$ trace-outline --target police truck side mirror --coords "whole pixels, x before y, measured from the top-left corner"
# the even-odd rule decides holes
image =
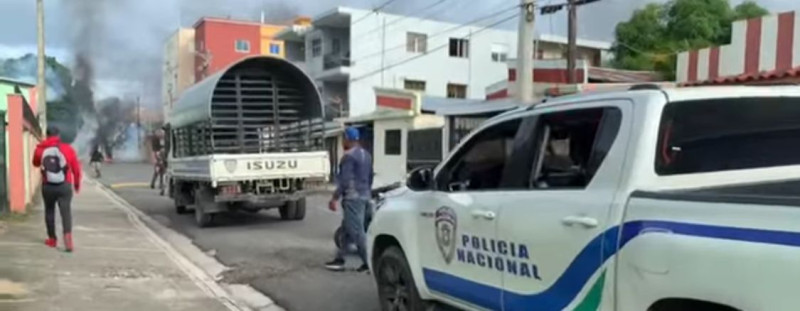
[[[407,187],[411,190],[416,191],[422,191],[431,190],[433,183],[433,169],[428,167],[420,167],[413,170],[407,175],[406,182]]]

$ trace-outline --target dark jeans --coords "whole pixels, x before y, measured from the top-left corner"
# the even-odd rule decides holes
[[[154,171],[151,182],[151,188],[155,188],[156,180],[158,180],[159,184],[159,189],[164,189],[164,174],[166,171],[165,167],[162,165],[156,165],[154,169]]]
[[[45,206],[45,219],[48,237],[54,239],[56,238],[55,227],[55,213],[56,205],[57,203],[62,221],[63,233],[71,233],[72,229],[71,202],[73,194],[72,185],[68,183],[56,184],[49,184],[45,183],[42,187],[42,193]]]
[[[343,213],[342,227],[344,228],[346,234],[344,247],[337,249],[336,259],[344,259],[348,249],[347,245],[354,243],[357,247],[359,256],[362,260],[364,264],[368,264],[366,250],[366,234],[364,226],[365,215],[369,205],[369,200],[365,199],[346,199],[341,202]]]

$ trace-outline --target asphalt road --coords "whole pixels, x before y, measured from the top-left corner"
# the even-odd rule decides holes
[[[330,272],[324,269],[323,263],[331,259],[334,253],[332,234],[339,224],[341,215],[327,210],[327,197],[320,195],[309,197],[305,221],[281,221],[277,210],[263,211],[257,214],[243,214],[226,215],[215,220],[217,224],[210,228],[200,229],[195,225],[193,215],[179,215],[175,213],[171,198],[159,196],[158,191],[149,189],[152,166],[140,163],[115,163],[103,167],[101,181],[130,203],[163,224],[189,237],[202,249],[233,269],[224,275],[223,282],[249,284],[267,295],[289,311],[344,310],[379,310],[376,289],[371,275],[352,272]],[[360,259],[348,257],[348,265],[354,268],[360,264]]]

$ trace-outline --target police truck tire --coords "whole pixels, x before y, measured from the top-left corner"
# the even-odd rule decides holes
[[[426,310],[428,306],[426,302],[422,300],[416,287],[410,268],[403,252],[398,246],[390,246],[380,254],[374,265],[374,273],[378,287],[381,310],[399,310],[422,311]]]
[[[296,201],[293,201],[295,206],[293,219],[296,220],[302,220],[305,218],[306,212],[306,200],[307,199],[303,198]]]

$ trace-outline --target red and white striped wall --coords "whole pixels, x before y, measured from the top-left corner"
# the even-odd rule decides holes
[[[788,73],[794,74],[796,68],[800,66],[800,15],[793,11],[752,19],[733,22],[731,41],[729,45],[708,48],[680,53],[677,60],[676,77],[678,83],[695,84],[734,83],[769,79],[782,78]]]

